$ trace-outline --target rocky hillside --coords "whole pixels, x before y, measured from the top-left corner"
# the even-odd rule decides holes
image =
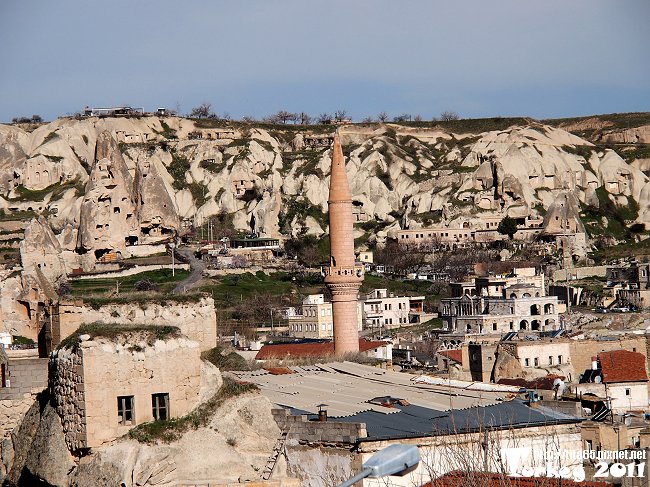
[[[152,240],[184,222],[200,225],[213,215],[231,214],[235,228],[275,236],[319,235],[327,232],[326,217],[332,126],[271,126],[203,120],[149,117],[145,118],[108,118],[62,119],[27,130],[18,126],[0,125],[0,207],[6,220],[45,215],[65,250],[84,252],[100,247],[109,249],[123,239]],[[344,146],[357,221],[355,232],[361,243],[374,238],[382,239],[398,228],[415,228],[441,222],[452,226],[479,220],[486,216],[541,219],[556,201],[571,199],[592,236],[607,232],[619,238],[629,237],[628,226],[641,232],[650,222],[650,147],[650,117],[647,113],[540,122],[528,119],[492,119],[403,125],[389,124],[357,124],[338,127]]]

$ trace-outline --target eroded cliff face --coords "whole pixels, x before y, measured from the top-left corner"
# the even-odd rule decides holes
[[[248,393],[243,395],[225,399],[206,426],[189,430],[174,442],[146,444],[124,437],[91,450],[81,458],[71,455],[66,446],[61,420],[45,394],[27,412],[22,422],[0,446],[0,479],[8,486],[31,485],[90,487],[149,487],[187,482],[226,484],[260,480],[263,469],[281,433],[271,414],[271,403],[261,394]],[[273,474],[273,480],[284,486],[298,486],[299,482],[288,477],[284,457],[280,456]],[[218,380],[206,381],[206,391],[202,391],[202,398],[210,398],[221,386],[221,377],[217,368],[208,363],[212,369],[208,375]],[[197,455],[197,448],[206,454]]]
[[[86,188],[79,217],[79,228],[77,242],[77,250],[82,253],[94,250],[96,259],[111,251],[123,251],[130,240],[138,238],[138,225],[136,215],[136,200],[133,189],[133,181],[117,144],[109,132],[102,132],[97,140],[95,158]]]
[[[13,126],[0,126],[0,208],[8,213],[16,211],[48,213],[48,220],[65,250],[89,253],[124,252],[130,243],[146,243],[167,237],[181,227],[181,222],[199,225],[212,215],[231,213],[236,228],[276,236],[327,233],[326,211],[332,136],[336,127],[260,127],[173,118],[144,117],[128,119],[106,118],[60,119],[29,133]],[[374,228],[354,227],[357,238],[366,232],[384,237],[399,228],[415,228],[439,222],[451,226],[480,220],[486,216],[541,219],[553,205],[561,205],[567,191],[573,194],[579,219],[585,207],[599,207],[605,197],[618,207],[635,206],[631,221],[650,225],[650,186],[643,159],[633,162],[628,153],[606,149],[563,129],[520,119],[519,124],[499,130],[459,134],[440,127],[418,128],[389,124],[338,126],[344,148],[357,222],[373,221]],[[612,140],[634,143],[645,140],[646,127],[615,131],[609,124],[585,121],[573,128],[605,131],[592,141]]]

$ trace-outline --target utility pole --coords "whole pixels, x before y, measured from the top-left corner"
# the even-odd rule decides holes
[[[172,262],[172,275],[174,278],[175,274],[175,262],[174,253],[175,245],[176,244],[172,243],[170,245],[171,250]]]

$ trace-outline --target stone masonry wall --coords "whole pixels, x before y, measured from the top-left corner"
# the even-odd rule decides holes
[[[216,346],[216,317],[214,301],[211,297],[205,297],[194,303],[169,303],[161,304],[154,302],[139,304],[107,304],[96,310],[88,306],[84,306],[82,310],[82,322],[87,323],[97,322],[102,323],[121,323],[164,326],[177,326],[183,334],[191,340],[198,342],[202,351]]]
[[[289,411],[284,409],[274,409],[272,412],[274,418],[281,430],[285,431],[289,430],[289,438],[302,442],[314,443],[346,443],[351,444],[356,443],[358,439],[367,437],[366,424],[362,423],[337,422],[331,419],[325,422],[313,421],[309,421],[306,415],[291,415]]]
[[[622,337],[617,340],[571,340],[571,357],[574,368],[577,375],[582,374],[587,369],[591,369],[592,365],[592,357],[597,355],[601,352],[605,352],[623,349],[640,353],[646,356],[647,352],[646,345],[646,336],[638,337]]]
[[[49,386],[54,408],[61,419],[67,446],[71,450],[76,450],[87,447],[86,440],[86,423],[82,359],[81,348],[74,350],[60,349],[55,352],[50,360],[50,377]]]
[[[59,349],[53,355],[50,361],[50,387],[55,409],[61,418],[67,445],[72,450],[99,446],[125,434],[136,425],[153,420],[152,403],[152,394],[165,393],[169,395],[169,417],[182,416],[195,407],[199,400],[200,384],[200,351],[197,343],[182,337],[165,341],[158,340],[152,345],[134,339],[125,344],[113,343],[104,339],[82,341],[75,350]],[[129,424],[119,424],[117,400],[118,396],[134,396],[133,422]]]
[[[10,387],[0,388],[0,438],[4,437],[16,427],[22,420],[26,412],[34,401],[37,394],[47,388],[47,359],[30,358],[22,359],[10,358],[7,365],[9,376]]]

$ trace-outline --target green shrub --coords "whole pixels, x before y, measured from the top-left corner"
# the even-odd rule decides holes
[[[247,361],[240,355],[236,352],[232,351],[226,354],[224,349],[218,346],[201,353],[201,358],[212,363],[213,364],[223,371],[240,370],[247,370],[249,369]]]
[[[178,440],[188,431],[207,426],[220,406],[229,398],[260,390],[255,384],[240,383],[228,378],[224,378],[223,385],[215,395],[205,403],[199,405],[195,410],[184,416],[167,420],[153,421],[139,425],[129,431],[129,437],[141,443],[151,444],[159,442],[168,443]]]

